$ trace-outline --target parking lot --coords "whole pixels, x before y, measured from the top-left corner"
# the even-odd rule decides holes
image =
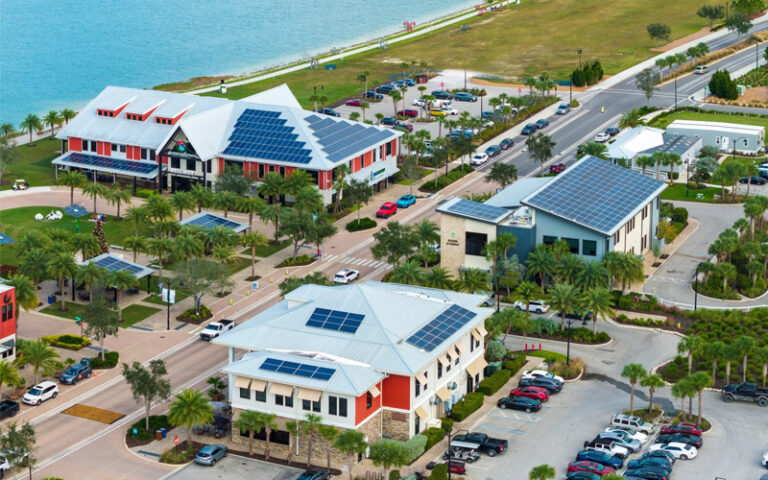
[[[191,480],[210,479],[233,480],[294,480],[301,474],[303,470],[255,460],[234,455],[229,455],[212,467],[203,466],[192,463],[179,470],[166,479],[171,480]]]

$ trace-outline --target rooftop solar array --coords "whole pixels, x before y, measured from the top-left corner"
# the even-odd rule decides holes
[[[248,227],[245,224],[207,212],[202,212],[192,216],[179,222],[180,224],[197,226],[203,228],[209,228],[211,229],[217,227],[229,228],[237,232],[243,229],[243,227]]]
[[[593,157],[588,157],[562,173],[540,191],[525,199],[523,203],[550,213],[608,235],[635,209],[650,201],[650,196],[663,185],[663,183],[634,171]]]
[[[322,118],[316,115],[310,115],[304,118],[308,123],[324,153],[328,155],[328,161],[336,162],[370,148],[390,138],[395,138],[392,131],[364,125],[360,123],[351,123],[329,117]]]
[[[457,305],[452,305],[405,341],[411,345],[429,352],[433,350],[467,323],[476,316],[476,313]]]
[[[483,221],[489,221],[494,222],[510,213],[510,211],[504,208],[484,204],[464,199],[459,199],[458,201],[444,208],[445,211],[458,214]]]
[[[115,272],[118,271],[126,271],[134,275],[138,279],[142,278],[152,273],[154,271],[147,267],[119,258],[108,253],[106,253],[84,261],[80,264],[83,265],[92,262],[99,267]]]
[[[119,159],[115,158],[95,155],[91,155],[78,152],[68,152],[68,153],[54,160],[53,163],[57,165],[68,166],[111,173],[121,174],[145,178],[156,178],[159,164],[153,162]]]
[[[305,326],[316,327],[346,333],[356,333],[365,315],[321,308],[315,308]]]
[[[335,369],[327,368],[287,361],[280,360],[272,358],[266,358],[259,369],[300,376],[325,381],[329,380],[335,372]]]
[[[223,153],[229,155],[302,164],[308,164],[311,159],[311,150],[305,147],[305,142],[297,141],[298,137],[293,126],[286,126],[286,119],[280,118],[280,112],[254,109],[245,109],[236,122],[229,138],[229,143]]]

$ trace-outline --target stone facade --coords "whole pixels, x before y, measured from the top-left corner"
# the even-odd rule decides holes
[[[410,414],[402,412],[395,412],[388,410],[383,410],[383,433],[385,437],[400,441],[406,441],[410,438],[409,434],[411,422],[409,418]]]
[[[366,440],[369,444],[373,444],[381,438],[381,416],[380,412],[372,414],[371,418],[361,426],[357,430],[362,433],[366,436]]]

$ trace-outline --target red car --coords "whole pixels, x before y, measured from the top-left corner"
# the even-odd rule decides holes
[[[569,463],[567,471],[570,472],[577,472],[582,471],[596,474],[601,476],[610,474],[615,472],[615,469],[598,463],[593,461],[575,461],[570,463]]]
[[[550,165],[549,170],[550,173],[559,173],[565,170],[566,169],[566,165],[562,163],[555,163],[557,164]]]
[[[520,386],[510,392],[510,396],[520,396],[537,399],[543,402],[549,400],[549,392],[545,389],[540,387],[530,386]]]
[[[410,118],[414,118],[418,116],[419,114],[417,110],[413,109],[404,109],[406,110],[401,110],[397,112],[398,117],[399,116],[406,116]]]
[[[362,101],[363,100],[358,99],[354,99],[346,102],[346,105],[349,106],[353,106],[358,107],[361,105]]]
[[[660,429],[660,434],[673,434],[680,433],[693,435],[701,438],[702,433],[701,429],[694,424],[686,423],[678,423],[670,425],[664,426]]]
[[[465,463],[460,461],[451,460],[445,465],[447,465],[451,473],[456,474],[462,475],[466,474],[466,470]]]
[[[397,207],[395,203],[391,202],[385,202],[376,213],[376,218],[387,218],[393,215],[397,212]]]

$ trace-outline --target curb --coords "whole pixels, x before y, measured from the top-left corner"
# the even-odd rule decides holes
[[[574,382],[580,381],[584,374],[586,369],[586,364],[582,369],[580,373],[576,378],[572,379],[569,380],[569,379],[564,380],[564,383],[576,383]]]
[[[524,337],[517,335],[510,334],[507,338],[513,338],[524,339],[526,340],[531,339],[538,340],[542,342],[552,342],[564,344],[568,343],[567,341],[547,339],[543,339],[534,337]],[[574,345],[597,348],[598,347],[602,347],[610,344],[614,341],[612,337],[608,342],[597,344],[590,344],[578,343],[572,340],[570,343]]]

